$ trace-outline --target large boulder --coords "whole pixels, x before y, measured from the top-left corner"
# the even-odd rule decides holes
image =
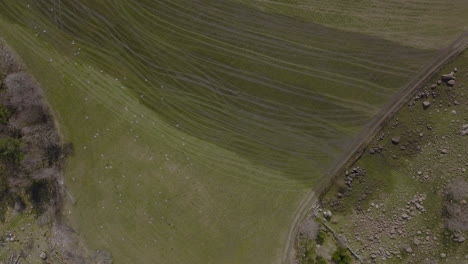
[[[453,74],[451,73],[449,74],[445,74],[441,76],[441,80],[445,82],[447,82],[451,80],[455,80],[455,78]]]

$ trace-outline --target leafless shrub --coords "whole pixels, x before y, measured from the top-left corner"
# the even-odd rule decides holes
[[[48,179],[52,180],[57,178],[60,174],[60,172],[59,168],[55,167],[47,167],[49,168],[44,168],[33,173],[31,177],[31,178],[35,180]]]
[[[26,204],[21,197],[17,196],[19,197],[16,197],[14,206],[14,210],[19,213],[22,213],[26,208]]]
[[[26,127],[44,123],[47,122],[48,118],[49,118],[43,106],[39,105],[30,105],[25,107],[20,111],[16,111],[16,113],[11,117],[10,121],[10,125],[15,128],[20,129]]]
[[[6,101],[6,105],[9,105],[17,107],[22,106],[24,107],[29,105],[40,104],[42,103],[42,96],[40,91],[26,72],[16,72],[8,75],[5,79],[5,83],[6,89],[4,97]]]
[[[34,172],[43,168],[44,166],[44,156],[42,152],[38,151],[32,151],[30,150],[25,153],[23,160],[21,162],[21,166],[22,170],[23,170],[29,174],[30,173]]]
[[[446,206],[447,216],[447,228],[452,231],[457,232],[461,232],[468,231],[468,210],[467,206],[462,204],[456,203],[451,203]]]
[[[18,64],[16,60],[13,56],[10,51],[8,51],[1,43],[0,46],[0,73],[10,73],[17,70],[18,68]]]
[[[303,234],[305,236],[309,239],[316,239],[320,229],[320,224],[315,221],[312,217],[308,217],[301,225],[299,228],[299,233]]]
[[[74,230],[66,225],[61,224],[57,223],[54,223],[52,230],[55,235],[54,236],[52,242],[53,246],[60,249],[63,253],[64,259],[66,263],[75,264],[81,264],[94,263],[86,260],[87,259],[78,253],[80,248],[80,242],[78,239]]]
[[[467,204],[466,199],[468,195],[468,182],[461,180],[452,183],[447,186],[447,196],[445,209],[446,221],[446,225],[448,229],[454,232],[461,232],[468,231],[468,208]]]
[[[468,198],[468,182],[462,180],[458,180],[449,184],[447,187],[447,191],[448,199],[451,200],[460,201],[464,199]]]

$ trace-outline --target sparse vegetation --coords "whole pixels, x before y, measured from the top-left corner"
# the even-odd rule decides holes
[[[35,180],[31,185],[27,191],[30,197],[31,202],[32,202],[35,213],[39,215],[45,212],[49,203],[54,197],[55,192],[52,185],[49,180]]]
[[[324,243],[325,239],[327,236],[326,232],[322,231],[324,230],[319,230],[321,231],[317,234],[316,242],[317,244],[322,245]]]
[[[6,124],[11,116],[12,113],[11,112],[8,108],[3,105],[0,105],[0,125],[2,124]]]
[[[352,258],[347,249],[339,247],[332,255],[332,260],[334,263],[335,264],[351,264],[352,262]]]
[[[22,158],[23,157],[23,153],[21,151],[21,142],[19,139],[8,137],[4,137],[0,138],[0,159],[2,163],[6,168],[10,168],[18,164]]]
[[[435,260],[442,259],[448,263],[459,263],[462,258],[467,259],[468,208],[467,203],[468,190],[466,157],[468,153],[466,146],[468,122],[467,115],[466,90],[468,82],[468,54],[465,52],[447,65],[425,85],[415,92],[403,107],[389,119],[372,139],[358,160],[341,172],[338,179],[317,206],[317,210],[312,211],[314,216],[326,219],[325,212],[333,211],[333,219],[326,223],[345,238],[346,243],[327,239],[323,246],[330,252],[340,245],[348,247],[350,256],[377,263],[383,260],[393,263],[418,263],[425,259],[429,263]],[[334,262],[338,261],[338,250],[334,255]]]
[[[315,260],[314,264],[327,264],[329,263],[326,259],[321,256],[317,256]]]

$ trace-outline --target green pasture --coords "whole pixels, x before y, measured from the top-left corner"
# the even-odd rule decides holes
[[[379,1],[367,0],[352,1],[336,0],[323,1],[319,0],[276,0],[272,1],[258,0],[235,0],[237,2],[264,12],[279,14],[317,23],[339,29],[378,37],[413,47],[428,49],[435,49],[442,48],[447,45],[462,32],[468,30],[466,15],[468,11],[468,4],[463,0],[448,1],[440,0],[429,0],[425,1],[415,0],[402,1],[398,0]]]
[[[387,100],[430,60],[437,50],[421,49],[373,36],[345,31],[288,16],[259,11],[233,1],[51,1],[32,2],[21,0],[0,3],[0,35],[23,59],[28,69],[45,90],[64,140],[74,144],[76,154],[68,160],[65,176],[69,200],[66,213],[90,249],[105,249],[111,252],[116,263],[280,263],[290,226],[298,205],[346,146]]]

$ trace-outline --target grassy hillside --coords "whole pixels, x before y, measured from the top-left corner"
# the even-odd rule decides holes
[[[64,137],[75,144],[76,154],[69,161],[66,173],[70,202],[67,211],[72,221],[91,248],[104,248],[112,252],[116,263],[211,263],[279,263],[288,230],[297,205],[352,138],[380,107],[432,57],[436,50],[422,50],[379,38],[340,30],[282,15],[261,12],[233,2],[205,1],[92,1],[49,1],[38,2],[20,1],[0,3],[0,35],[19,53],[32,73],[45,89]]]
[[[274,1],[256,0],[237,0],[235,1],[265,12],[285,15],[343,30],[375,36],[413,47],[434,49],[443,47],[463,31],[467,31],[466,15],[468,11],[468,3],[463,0],[457,0],[448,2],[443,0],[430,0],[426,1],[414,0],[405,1],[395,0],[366,0],[356,1],[334,0],[327,1],[317,0],[278,0]]]

